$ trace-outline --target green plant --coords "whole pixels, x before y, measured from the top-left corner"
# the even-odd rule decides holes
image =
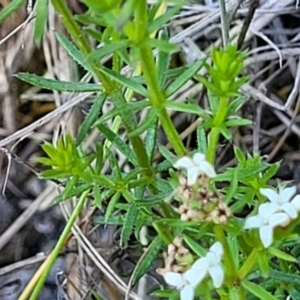
[[[133,233],[139,241],[141,228],[153,226],[157,235],[147,235],[148,245],[146,253],[141,258],[132,276],[133,285],[145,274],[159,253],[166,250],[165,266],[158,271],[174,289],[156,290],[156,295],[170,299],[188,299],[201,296],[205,299],[252,299],[256,297],[270,300],[277,298],[272,295],[297,294],[299,289],[299,272],[296,265],[299,249],[297,238],[300,206],[295,187],[286,188],[280,185],[278,194],[267,186],[269,180],[277,171],[279,164],[268,164],[259,156],[244,155],[239,148],[235,148],[236,166],[217,174],[214,169],[215,158],[221,134],[229,142],[232,138],[231,127],[250,125],[251,121],[239,117],[237,113],[246,100],[238,91],[248,78],[240,75],[246,53],[238,51],[234,44],[220,49],[211,48],[211,63],[199,61],[190,67],[170,69],[170,55],[179,48],[169,42],[167,32],[162,28],[181,7],[181,2],[161,14],[161,9],[165,7],[165,1],[148,7],[146,0],[111,0],[101,1],[85,0],[88,10],[86,14],[73,17],[62,0],[52,0],[53,5],[60,16],[73,42],[58,32],[57,39],[73,59],[95,78],[95,82],[83,83],[58,81],[41,78],[35,75],[21,73],[16,76],[22,80],[49,90],[77,92],[94,91],[97,96],[76,137],[66,135],[55,145],[46,142],[42,148],[49,157],[39,159],[48,169],[41,174],[45,178],[60,180],[66,189],[55,199],[62,202],[74,196],[81,197],[81,202],[89,196],[96,207],[105,208],[105,215],[94,219],[95,223],[123,225],[120,244],[126,245]],[[188,153],[169,115],[168,110],[193,114],[204,120],[197,128],[198,148],[192,153]],[[192,78],[203,83],[208,91],[209,111],[204,110],[192,99],[180,104],[170,97]],[[91,128],[97,128],[105,138],[104,144],[97,144],[93,154],[86,155],[80,146]],[[132,169],[124,174],[112,150],[112,146],[125,155]],[[160,144],[157,148],[157,131],[161,125],[175,153]],[[115,107],[108,113],[99,117],[103,103],[109,99]],[[134,115],[142,109],[148,109],[148,115],[142,123],[138,124]],[[101,64],[101,59],[108,54],[112,54],[112,67],[108,68]],[[251,207],[254,215],[245,220],[238,215],[247,207]],[[127,77],[121,74],[121,68],[129,66],[135,69],[133,76]],[[162,162],[156,164],[153,159],[156,149],[165,157]],[[100,42],[102,47],[96,50],[91,48],[87,38]],[[105,161],[109,162],[111,173],[105,176],[101,173]],[[36,299],[44,280],[44,275],[30,299]],[[122,140],[118,134],[121,125],[125,128],[127,140]],[[201,76],[197,73],[202,67],[206,67],[207,76]],[[171,176],[167,179],[161,178],[161,172],[167,170]],[[105,124],[110,118],[114,120],[112,129]],[[135,93],[141,100],[131,101]],[[154,48],[158,51],[156,57],[153,52]],[[245,229],[259,228],[249,231]]]

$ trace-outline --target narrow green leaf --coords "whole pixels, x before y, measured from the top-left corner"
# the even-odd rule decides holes
[[[166,80],[167,72],[169,68],[170,60],[170,55],[167,53],[160,51],[159,52],[157,58],[157,69],[158,81],[160,85],[161,89],[163,89],[165,85]],[[168,40],[167,30],[161,30],[159,33],[159,38],[162,40]]]
[[[152,123],[150,127],[148,128],[145,140],[145,145],[147,154],[149,158],[150,164],[152,164],[155,151],[157,143],[157,137],[158,127],[157,129],[158,123],[158,118],[156,121]]]
[[[46,141],[45,141],[43,145],[41,147],[43,150],[50,158],[55,159],[55,158],[57,155],[57,151],[54,145]]]
[[[0,23],[2,23],[6,18],[12,14],[12,12],[16,11],[25,1],[26,0],[14,0],[9,3],[3,8],[1,9],[0,14]]]
[[[72,59],[89,72],[93,74],[94,73],[92,69],[88,63],[87,64],[86,59],[82,52],[70,41],[62,34],[58,32],[55,33],[57,39],[63,48],[65,49]]]
[[[112,54],[117,51],[129,46],[130,45],[130,41],[128,40],[122,40],[120,41],[115,41],[110,44],[107,44],[105,45],[101,48],[94,51],[87,56],[86,60],[89,62],[96,60],[100,60],[107,55]]]
[[[43,36],[47,20],[48,14],[48,0],[37,0],[37,8],[36,14],[35,25],[34,40],[37,45],[40,46]]]
[[[226,119],[232,115],[234,115],[241,107],[247,100],[247,97],[243,96],[240,96],[231,101],[227,109]]]
[[[239,169],[239,171],[238,175],[239,181],[243,180],[248,177],[250,177],[259,173],[260,172],[264,171],[267,167],[267,165],[262,163],[262,164],[257,165],[243,168],[244,169]],[[214,178],[213,179],[214,182],[231,181],[233,176],[234,168],[228,168],[224,173],[220,174],[219,174]]]
[[[116,134],[103,124],[99,124],[97,127],[105,136],[111,143],[123,153],[132,164],[136,166],[138,165],[137,162],[135,155],[135,154],[131,148]]]
[[[183,237],[184,237],[184,240],[189,247],[194,253],[198,255],[198,257],[202,257],[206,255],[207,254],[207,250],[200,245],[199,242],[197,242],[192,238],[189,236],[185,234]]]
[[[126,104],[121,106],[122,107],[115,108],[101,117],[95,124],[96,125],[103,123],[113,118],[117,115],[120,115],[125,112],[126,113],[141,109],[150,106],[150,104],[149,100],[142,100],[142,101],[127,103]]]
[[[100,112],[106,96],[105,94],[99,94],[92,106],[88,114],[82,124],[80,125],[78,133],[76,140],[76,145],[80,145],[95,122],[99,117]]]
[[[156,124],[156,122],[158,118],[158,113],[157,109],[153,108],[151,108],[147,115],[145,119],[142,123],[138,125],[136,129],[131,132],[130,132],[128,136],[131,138],[135,136],[137,136],[141,134],[154,124]]]
[[[280,259],[287,261],[296,263],[297,262],[299,261],[296,258],[289,254],[284,252],[279,249],[273,247],[269,247],[271,248],[268,248],[268,252],[272,255],[275,256]]]
[[[84,32],[85,32],[98,42],[100,43],[102,40],[102,34],[98,31],[88,27],[84,28],[86,27],[83,28]]]
[[[92,14],[94,12],[87,11],[86,13],[79,15],[74,15],[74,20],[78,21],[78,22],[89,26],[92,25],[97,25],[103,27],[107,27],[108,25],[108,23],[103,18],[99,16],[94,16],[96,15]],[[99,34],[101,33],[99,32],[98,32]],[[102,41],[102,39],[99,40]]]
[[[266,252],[262,252],[258,257],[258,260],[257,260],[261,273],[264,278],[268,278],[269,276],[270,271],[269,258]]]
[[[158,143],[158,147],[160,152],[166,160],[173,164],[178,158],[164,146],[159,144]]]
[[[242,126],[251,125],[253,122],[250,120],[242,118],[237,118],[239,119],[231,119],[225,122],[225,125],[228,127],[233,127]]]
[[[78,187],[71,189],[73,190],[68,193],[68,198],[72,198],[72,197],[81,195],[83,193],[92,187],[92,183],[82,183],[81,185],[77,186]],[[58,203],[67,199],[63,193],[62,193],[54,199],[56,203]]]
[[[139,213],[139,211],[136,205],[135,204],[131,204],[129,208],[126,214],[126,215],[122,229],[120,243],[121,247],[122,246],[126,245],[135,226],[136,221]]]
[[[93,190],[94,194],[94,198],[95,204],[97,207],[101,209],[102,207],[102,203],[106,200],[113,195],[114,191],[110,189],[105,191],[100,192],[100,186],[96,185],[95,184]]]
[[[239,246],[237,238],[237,236],[231,234],[226,237],[228,245],[229,245],[231,255],[235,264],[235,269],[239,270]],[[242,229],[236,224],[232,224],[236,232],[240,231]],[[235,229],[239,228],[238,229],[238,230]]]
[[[179,51],[179,46],[175,44],[173,44],[166,40],[156,39],[148,39],[147,42],[152,48],[156,48],[160,51],[166,53],[171,54]]]
[[[122,176],[121,171],[119,167],[118,162],[115,156],[112,152],[111,149],[107,148],[106,151],[107,151],[107,155],[109,162],[110,167],[112,170],[112,175],[114,176],[114,180],[118,180],[116,181],[122,180]]]
[[[207,143],[205,131],[201,126],[201,123],[197,128],[197,145],[198,151],[204,154],[206,154],[207,150]]]
[[[291,287],[290,286],[288,291],[287,291],[291,297],[292,300],[300,300],[300,292],[298,288],[298,290],[295,288]],[[288,299],[288,298],[289,297],[285,298]]]
[[[121,84],[123,86],[125,86],[143,96],[146,98],[148,98],[148,93],[146,89],[140,84],[135,81],[134,78],[129,78],[122,75],[110,69],[104,67],[99,70],[110,78]]]
[[[99,187],[96,183],[93,188],[93,193],[95,205],[100,208],[102,207],[102,202],[100,190],[100,185]]]
[[[68,82],[49,79],[44,78],[36,75],[35,74],[23,73],[18,73],[18,74],[14,76],[21,80],[36,86],[38,86],[45,89],[54,90],[65,92],[100,92],[101,86],[97,84],[93,84],[81,82]]]
[[[230,130],[224,125],[222,127],[221,125],[220,132],[227,140],[231,140],[232,138],[232,134]]]
[[[203,60],[199,60],[190,67],[187,69],[171,83],[169,87],[167,88],[165,93],[167,98],[174,94],[177,90],[181,87],[195,74],[200,70],[203,65]]]
[[[132,276],[133,276],[133,284],[134,284],[146,273],[153,263],[164,244],[162,240],[161,240],[159,236],[156,236],[147,249],[141,257],[137,265],[136,266]]]
[[[101,1],[87,0],[82,1],[89,7],[91,8],[93,12],[97,12],[96,13],[101,15],[110,11],[117,7],[120,4],[121,0],[107,1]]]
[[[236,167],[233,172],[233,176],[226,194],[225,201],[228,204],[232,199],[236,193],[238,186],[238,181],[239,169],[240,168]]]
[[[171,110],[182,112],[194,114],[198,115],[205,119],[207,119],[208,113],[198,106],[195,102],[191,101],[190,101],[186,103],[176,102],[172,100],[173,101],[166,101],[165,104],[164,104],[167,109],[173,109]]]
[[[240,283],[242,283],[242,286],[252,294],[262,300],[277,300],[277,298],[275,297],[267,291],[262,287],[256,284],[246,280],[244,280]]]
[[[263,185],[265,185],[267,182],[268,181],[276,174],[280,166],[280,163],[276,163],[272,164],[270,168],[269,168],[265,171],[260,179],[260,183]]]
[[[62,193],[63,200],[65,200],[69,198],[72,193],[72,191],[75,185],[78,181],[78,176],[74,176],[71,180],[67,181],[67,183],[65,188],[63,192]]]
[[[291,274],[285,273],[284,272],[271,269],[270,274],[270,278],[276,279],[282,282],[294,283],[295,284],[300,284],[300,276],[298,275]]]
[[[102,168],[104,163],[103,160],[103,144],[99,143],[97,143],[96,146],[96,160],[95,169],[94,167],[95,174],[100,174]]]
[[[217,112],[219,107],[219,101],[220,101],[218,97],[214,95],[209,91],[208,92],[208,98],[210,106],[210,108],[214,116]]]
[[[164,27],[164,26],[172,17],[174,15],[181,9],[181,5],[176,5],[169,9],[163,14],[159,17],[154,19],[148,26],[148,33],[150,34]]]
[[[236,147],[234,147],[234,152],[237,159],[240,164],[244,165],[246,163],[246,159],[243,153],[240,148]]]
[[[105,221],[107,221],[109,219],[113,212],[116,205],[120,198],[121,194],[122,193],[118,192],[114,194],[109,201],[105,214]]]

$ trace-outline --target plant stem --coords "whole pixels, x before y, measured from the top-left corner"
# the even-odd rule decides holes
[[[229,277],[234,281],[237,277],[237,269],[228,243],[222,227],[217,225],[217,226],[214,227],[214,231],[216,235],[217,240],[221,242],[223,246],[224,250],[224,262],[226,269],[228,273],[228,277]]]
[[[218,141],[219,141],[220,132],[220,128],[224,121],[226,116],[229,99],[228,97],[221,97],[219,103],[219,108],[214,117],[213,126],[209,135],[209,139],[207,153],[207,160],[212,164],[214,164]]]
[[[66,5],[66,2],[61,0],[51,0],[54,7],[58,13],[64,25],[74,41],[82,53],[86,55],[90,54],[92,50],[87,40],[82,31],[76,22],[75,22],[71,13]],[[130,137],[130,141],[135,152],[139,163],[141,167],[145,168],[145,172],[147,177],[152,177],[153,179],[154,174],[151,169],[149,161],[144,144],[139,136],[133,136],[135,137]],[[115,86],[113,82],[107,76],[100,72],[101,67],[100,63],[92,63],[92,69],[94,73],[98,79],[102,84],[107,93],[112,96],[112,100],[116,101],[120,100],[119,94],[114,92]],[[126,129],[128,135],[134,128],[125,125],[128,124],[134,120],[133,115],[126,113],[121,116]],[[111,95],[113,92],[115,96]],[[125,99],[123,102],[126,103]]]
[[[182,156],[186,154],[186,150],[174,125],[164,106],[166,99],[164,95],[159,86],[157,78],[157,71],[155,66],[153,54],[150,47],[145,45],[140,48],[140,54],[141,64],[143,72],[148,88],[150,96],[150,101],[153,106],[158,109],[159,118],[162,126],[168,138],[168,141],[172,144],[173,148],[178,156]]]
[[[89,190],[83,193],[80,198],[72,214],[61,235],[54,249],[51,254],[51,257],[48,264],[47,265],[34,290],[29,300],[33,300],[37,299],[38,296],[55,262],[55,261],[64,245],[69,233],[70,233],[72,227],[81,211],[87,197],[89,193]]]
[[[257,264],[257,259],[259,254],[258,250],[255,248],[254,248],[243,265],[238,272],[238,276],[241,280],[245,278],[249,273],[253,267],[256,262]]]

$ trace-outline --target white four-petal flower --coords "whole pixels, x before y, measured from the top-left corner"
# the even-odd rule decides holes
[[[186,273],[181,274],[174,272],[168,272],[164,275],[164,279],[169,285],[174,287],[180,291],[180,299],[183,300],[193,300],[194,298],[194,291],[198,284],[202,281],[206,274],[206,269],[201,271],[190,268],[190,269],[185,272]]]
[[[223,248],[221,243],[215,242],[211,247],[205,257],[196,260],[189,270],[182,274],[174,272],[167,272],[164,276],[165,281],[170,285],[174,287],[180,291],[180,300],[194,300],[194,290],[203,279],[208,275],[212,278],[213,284],[215,288],[219,288],[222,284],[224,279],[224,271],[220,263],[223,255]]]
[[[272,189],[266,188],[264,188],[260,189],[260,193],[266,197],[267,197],[269,201],[277,207],[276,212],[284,212],[292,219],[296,219],[298,215],[299,205],[299,201],[297,197],[296,197],[291,201],[292,197],[295,195],[296,191],[296,187],[294,185],[293,187],[283,188],[279,187],[279,193],[278,193]]]
[[[204,174],[211,178],[216,176],[216,173],[213,166],[205,159],[205,155],[201,153],[194,153],[192,160],[189,156],[185,156],[181,158],[176,162],[175,162],[173,166],[178,169],[182,168],[187,170],[187,183],[190,187],[196,183],[198,177],[202,174]]]
[[[259,228],[259,234],[261,241],[265,248],[268,248],[272,244],[273,240],[273,232],[275,227],[279,226],[283,226],[287,225],[290,221],[289,216],[284,212],[277,212],[278,208],[277,204],[273,203],[265,203],[260,205],[258,211],[258,215],[249,217],[246,221],[244,227],[246,229]]]
[[[223,255],[223,247],[221,243],[219,242],[215,242],[211,247],[205,257],[199,259],[193,264],[192,269],[198,270],[198,271],[206,269],[207,274],[212,278],[213,284],[215,288],[219,288],[221,287],[224,280],[224,271],[220,263]]]

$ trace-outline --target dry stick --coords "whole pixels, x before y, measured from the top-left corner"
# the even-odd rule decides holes
[[[290,108],[297,96],[298,93],[299,95],[299,90],[300,72],[300,54],[298,58],[298,63],[297,70],[296,74],[293,88],[286,102],[285,106],[287,109]]]
[[[221,15],[221,20],[222,32],[223,48],[226,49],[229,42],[229,37],[228,22],[226,8],[225,0],[219,0],[220,9]]]
[[[29,206],[13,223],[0,237],[0,250],[10,241],[11,237],[19,231],[28,220],[32,217],[39,207],[42,202],[44,201],[47,196],[47,193],[49,193],[49,189],[51,193],[53,191],[49,188],[45,190],[36,200],[29,205]]]
[[[282,136],[279,141],[276,145],[272,151],[269,155],[267,159],[267,161],[271,161],[280,149],[288,136],[291,130],[291,128],[294,123],[298,113],[298,111],[300,107],[300,97],[299,95],[297,102],[294,112],[290,121],[289,125]]]
[[[1,140],[0,143],[0,147],[3,147],[12,142],[18,139],[23,137],[24,135],[28,135],[32,133],[35,130],[54,118],[55,118],[61,114],[72,108],[85,100],[83,97],[78,97],[77,99],[75,98],[59,107],[54,110],[45,116],[26,127],[22,129],[17,131],[6,138]],[[100,89],[100,84],[99,87]],[[91,94],[93,93],[88,93]]]
[[[259,5],[260,0],[253,0],[250,6],[249,11],[243,23],[243,25],[237,41],[237,46],[238,50],[241,50],[243,44],[249,27],[252,20],[254,16],[256,10]]]
[[[4,267],[0,269],[0,276],[10,273],[19,269],[23,269],[25,265],[26,266],[33,265],[45,260],[46,257],[44,253],[39,253],[32,257],[31,257]]]

